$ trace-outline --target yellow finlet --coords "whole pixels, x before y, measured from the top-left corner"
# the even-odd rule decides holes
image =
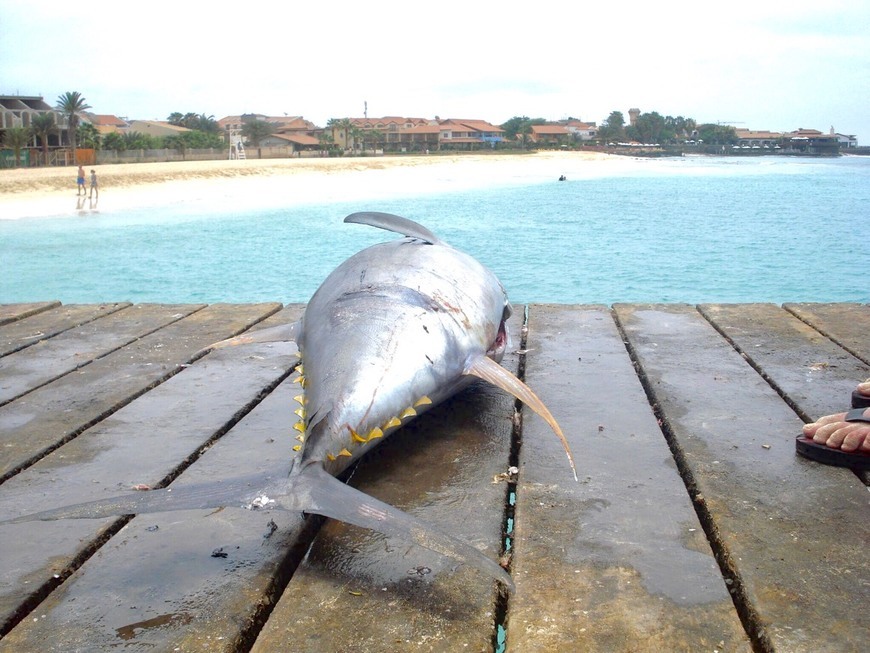
[[[351,438],[353,442],[363,443],[367,442],[367,439],[361,436],[352,428],[348,427],[351,434]]]
[[[427,395],[423,395],[412,405],[416,408],[425,405],[431,405],[432,401]]]
[[[352,453],[346,448],[344,448],[336,455],[341,456],[343,456],[352,457]]]
[[[301,433],[295,437],[296,440],[300,442],[304,442],[305,441],[305,437],[304,433]]]
[[[303,406],[304,406],[306,402],[305,399],[305,395],[303,394],[298,394],[300,395],[296,395],[293,399],[298,403]]]
[[[416,416],[417,414],[416,410],[412,407],[408,407],[398,416],[402,419],[404,419]]]
[[[396,427],[401,426],[401,421],[397,417],[393,417],[383,426],[384,430]]]
[[[303,422],[299,421],[295,423],[294,422],[293,428],[298,431],[302,433],[306,432],[305,431],[305,426]]]
[[[329,461],[335,461],[336,457],[330,453],[327,453],[326,456]]]
[[[302,446],[300,445],[294,445],[292,448],[292,450],[297,452],[301,450]]]
[[[366,440],[370,440],[383,437],[384,434],[382,428],[376,427],[370,431]]]
[[[305,415],[305,410],[302,406],[294,411],[294,415],[295,413],[300,419],[304,419]]]

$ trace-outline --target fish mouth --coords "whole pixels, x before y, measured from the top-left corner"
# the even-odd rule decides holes
[[[509,343],[509,337],[506,328],[506,322],[512,313],[512,308],[510,304],[506,304],[496,337],[487,352],[487,356],[497,362],[501,361]]]

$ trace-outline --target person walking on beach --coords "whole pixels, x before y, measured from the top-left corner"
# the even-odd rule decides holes
[[[85,182],[85,173],[84,168],[80,165],[77,172],[77,195],[86,195]]]
[[[90,175],[90,199],[93,199],[95,191],[98,199],[99,194],[97,178],[95,170],[92,169]]]

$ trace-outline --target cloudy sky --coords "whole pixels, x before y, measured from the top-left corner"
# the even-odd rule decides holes
[[[0,94],[42,95],[51,105],[65,91],[80,91],[94,112],[143,119],[164,119],[174,111],[222,116],[246,113],[301,115],[321,126],[331,117],[362,117],[366,101],[369,116],[481,118],[499,124],[516,115],[557,119],[571,116],[600,123],[612,111],[632,108],[756,129],[783,131],[804,127],[858,135],[862,144],[870,144],[870,2],[863,0],[731,0],[725,4],[678,0],[585,3],[557,0],[543,4],[477,0],[413,3],[390,0],[333,0],[322,3],[271,2],[227,3],[153,0],[142,2],[0,0]]]

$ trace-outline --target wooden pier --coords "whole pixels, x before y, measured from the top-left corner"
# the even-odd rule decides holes
[[[870,377],[870,304],[634,305],[602,306],[531,305],[512,319],[512,347],[503,364],[526,378],[560,421],[577,459],[579,482],[574,481],[560,445],[544,422],[498,391],[480,383],[406,426],[358,466],[349,483],[460,537],[509,566],[517,592],[502,597],[487,576],[399,539],[301,514],[231,508],[104,519],[0,525],[0,651],[310,651],[725,652],[836,653],[867,651],[870,646],[870,498],[864,477],[845,469],[824,466],[796,456],[794,442],[804,420],[846,409],[855,383]],[[169,487],[288,468],[293,454],[295,346],[282,343],[249,345],[201,353],[208,344],[246,331],[298,319],[302,305],[62,305],[55,303],[0,305],[0,519],[109,496],[138,486]]]

